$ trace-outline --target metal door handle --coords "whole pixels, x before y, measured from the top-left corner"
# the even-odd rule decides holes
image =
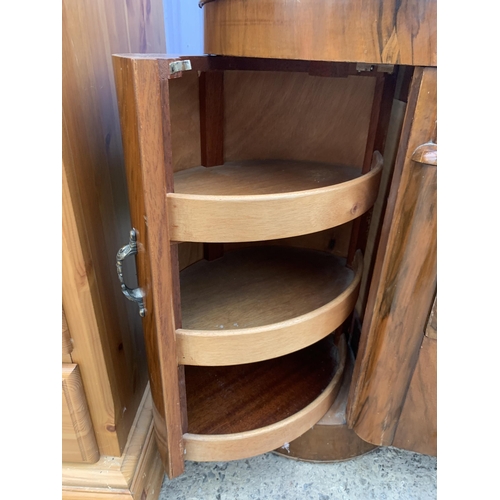
[[[146,312],[143,297],[144,299],[144,293],[140,288],[130,289],[125,283],[122,270],[122,264],[126,257],[137,254],[137,233],[135,229],[131,229],[129,237],[129,243],[121,248],[118,252],[116,258],[116,264],[117,272],[120,283],[121,289],[126,298],[138,304],[140,317],[144,317]]]

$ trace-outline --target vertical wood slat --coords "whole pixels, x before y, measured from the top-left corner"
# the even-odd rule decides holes
[[[62,365],[62,460],[68,462],[75,462],[94,463],[98,461],[100,456],[91,421],[79,371],[78,366],[74,364],[63,364]]]
[[[206,167],[210,167],[224,164],[224,72],[220,71],[206,71],[200,73],[199,84],[200,122],[201,157],[202,165]],[[223,243],[204,243],[203,248],[204,258],[210,261],[222,257],[224,250]]]
[[[182,393],[182,373],[178,369],[175,344],[175,329],[180,323],[180,295],[178,277],[177,245],[170,242],[168,232],[168,216],[166,202],[166,192],[173,187],[173,177],[170,122],[162,116],[169,116],[168,82],[161,83],[157,59],[151,58],[137,59],[115,56],[113,61],[125,155],[132,223],[138,232],[139,252],[137,256],[139,285],[145,292],[146,315],[143,322],[154,407],[155,429],[159,449],[168,477],[180,476],[184,469],[182,433],[184,424],[181,405],[185,397]]]
[[[419,145],[428,141],[432,136],[436,120],[436,70],[432,68],[417,68],[412,84],[386,213],[363,325],[360,345],[348,402],[348,423],[362,439],[377,445],[391,445],[411,378],[416,365],[427,319],[436,285],[436,167],[413,162],[410,156]]]
[[[372,159],[376,144],[376,139],[380,125],[379,120],[382,101],[384,94],[384,90],[390,86],[386,83],[390,80],[384,74],[377,74],[370,117],[368,133],[362,167],[361,174],[365,174],[370,170],[372,163]],[[364,253],[368,236],[369,220],[372,208],[367,213],[353,221],[347,259],[348,266],[352,266],[355,255],[358,249]]]

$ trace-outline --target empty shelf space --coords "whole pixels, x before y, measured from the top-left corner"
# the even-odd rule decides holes
[[[230,460],[252,456],[272,450],[296,438],[317,422],[326,412],[333,402],[340,388],[345,361],[345,340],[341,338],[337,349],[332,334],[312,346],[289,355],[257,363],[223,367],[185,367],[187,397],[188,431],[184,436],[186,460]]]
[[[231,162],[215,167],[197,167],[178,172],[174,176],[174,193],[167,194],[170,234],[172,241],[226,242],[241,241],[257,241],[282,238],[315,232],[340,225],[360,216],[372,206],[376,198],[383,160],[379,153],[375,151],[371,171],[362,176],[359,168],[325,163],[299,161],[269,160]]]
[[[344,260],[325,252],[299,248],[274,246],[244,248],[228,252],[221,258],[210,262],[200,261],[182,271],[180,276],[181,288],[182,328],[178,329],[176,343],[179,363],[191,365],[233,365],[269,359],[296,351],[314,343],[326,336],[342,324],[354,307],[357,298],[362,271],[362,258],[360,252],[356,257],[353,271],[344,266]]]

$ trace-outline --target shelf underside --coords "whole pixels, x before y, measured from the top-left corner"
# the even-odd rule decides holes
[[[361,176],[360,168],[325,163],[281,160],[252,160],[228,163],[211,168],[197,167],[177,172],[174,176],[174,192],[167,195],[170,237],[174,241],[227,242],[241,241],[258,241],[283,238],[315,232],[340,225],[360,216],[373,205],[377,193],[383,160],[379,152],[374,153],[371,172]]]
[[[189,366],[185,368],[187,397],[188,431],[184,436],[187,460],[227,460],[251,456],[274,449],[302,434],[324,415],[333,402],[339,390],[345,361],[345,343],[342,337],[338,350],[331,335],[305,349],[282,357],[257,363],[222,367],[201,367]]]
[[[342,324],[354,307],[361,277],[361,255],[356,256],[354,271],[345,267],[343,260],[325,252],[298,248],[274,246],[244,248],[228,252],[221,258],[214,261],[199,261],[181,272],[182,329],[177,330],[177,349],[179,363],[193,365],[233,365],[263,360],[283,355],[303,348],[326,336]]]

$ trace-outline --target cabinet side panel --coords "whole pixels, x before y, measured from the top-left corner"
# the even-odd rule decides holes
[[[62,5],[63,23],[62,43],[63,69],[63,157],[73,204],[75,208],[77,231],[81,244],[95,317],[88,320],[96,323],[101,353],[98,357],[104,364],[97,366],[97,359],[87,356],[98,344],[83,346],[87,339],[79,333],[86,318],[77,318],[70,310],[66,311],[74,342],[73,360],[79,364],[93,418],[100,408],[111,408],[112,419],[93,421],[101,453],[120,457],[147,382],[147,369],[142,329],[136,306],[125,299],[121,293],[116,275],[115,258],[117,250],[127,242],[130,221],[123,162],[123,155],[112,69],[111,53],[116,52],[165,52],[165,37],[163,23],[163,9],[161,0],[153,0],[146,2],[108,2],[104,0],[90,0],[83,2],[71,2],[64,0]],[[104,382],[93,386],[88,381],[90,371],[105,379],[109,379],[110,391],[103,392]],[[135,276],[132,262],[126,264],[127,281],[133,283]],[[71,287],[71,283],[65,282],[64,287]]]

